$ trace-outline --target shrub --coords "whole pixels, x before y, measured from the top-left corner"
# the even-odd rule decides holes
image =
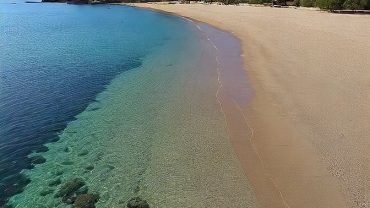
[[[343,8],[343,4],[345,0],[317,0],[316,2],[316,6],[320,8],[320,9],[331,10],[329,11],[341,9]]]
[[[261,4],[264,2],[261,0],[249,0],[249,2],[247,3],[254,4]]]
[[[365,9],[368,5],[367,6],[368,2],[367,0],[346,0],[343,5],[343,8],[346,9],[357,10],[361,10]]]
[[[232,4],[238,4],[241,2],[238,0],[222,0],[221,2],[227,5]]]
[[[267,3],[271,3],[271,0],[249,0],[248,3],[253,4],[260,4]]]
[[[311,7],[315,6],[315,0],[300,0],[299,5],[303,7]]]
[[[321,9],[327,9],[328,7],[328,1],[330,0],[316,0],[316,7],[319,7]]]

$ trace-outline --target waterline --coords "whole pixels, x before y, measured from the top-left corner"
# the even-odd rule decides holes
[[[131,197],[139,196],[147,200],[152,207],[226,207],[230,205],[237,207],[255,207],[254,196],[230,142],[227,125],[217,97],[220,89],[227,85],[217,68],[227,70],[219,53],[223,51],[222,46],[216,51],[204,32],[210,28],[200,32],[194,24],[184,20],[179,23],[185,28],[176,37],[165,42],[163,46],[155,49],[144,58],[141,66],[121,74],[114,79],[104,92],[97,95],[96,102],[92,103],[70,123],[60,136],[58,141],[48,144],[49,152],[33,154],[44,156],[47,162],[37,165],[35,169],[23,171],[31,180],[24,192],[12,198],[11,203],[17,207],[36,207],[40,206],[65,207],[64,199],[57,194],[63,185],[78,178],[84,181],[88,193],[98,194],[100,197],[96,207],[123,207]],[[212,34],[220,33],[216,29],[212,29]],[[220,87],[220,82],[225,83]]]

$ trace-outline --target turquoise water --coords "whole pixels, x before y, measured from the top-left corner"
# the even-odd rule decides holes
[[[75,179],[82,180],[84,184],[78,191],[99,195],[95,207],[125,207],[128,200],[136,196],[142,197],[153,207],[218,207],[222,206],[251,207],[254,202],[253,196],[228,139],[227,125],[217,96],[220,86],[218,53],[208,40],[209,36],[199,30],[195,23],[177,17],[128,7],[104,5],[100,6],[80,6],[61,4],[9,4],[3,3],[0,8],[1,47],[0,54],[0,130],[0,146],[1,202],[16,207],[70,207],[73,201],[57,195],[64,186]],[[205,29],[210,33],[217,34],[217,30]],[[41,157],[46,159],[40,162],[34,160]]]

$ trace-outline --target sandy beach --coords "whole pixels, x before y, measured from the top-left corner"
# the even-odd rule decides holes
[[[292,207],[311,208],[370,207],[370,143],[369,139],[370,131],[370,38],[370,16],[332,14],[318,11],[304,9],[209,5],[193,4],[186,5],[148,4],[136,4],[136,6],[166,11],[205,22],[232,33],[241,39],[245,67],[254,91],[253,100],[246,106],[240,106],[239,111],[234,111],[234,116],[242,117],[244,122],[233,123],[233,116],[227,118],[231,134],[230,138],[245,172],[252,184],[261,207]]]

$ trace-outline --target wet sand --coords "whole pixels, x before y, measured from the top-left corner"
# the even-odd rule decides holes
[[[258,200],[262,207],[334,207],[370,207],[370,156],[369,152],[370,144],[368,138],[370,134],[370,39],[368,38],[370,21],[370,16],[342,15],[303,9],[277,9],[261,7],[207,5],[194,4],[190,5],[136,4],[137,6],[171,12],[205,22],[231,32],[241,39],[245,66],[254,91],[254,97],[248,105],[241,105],[229,99],[224,99],[223,109],[227,111],[226,118],[229,127],[230,137],[240,161],[257,195]]]

